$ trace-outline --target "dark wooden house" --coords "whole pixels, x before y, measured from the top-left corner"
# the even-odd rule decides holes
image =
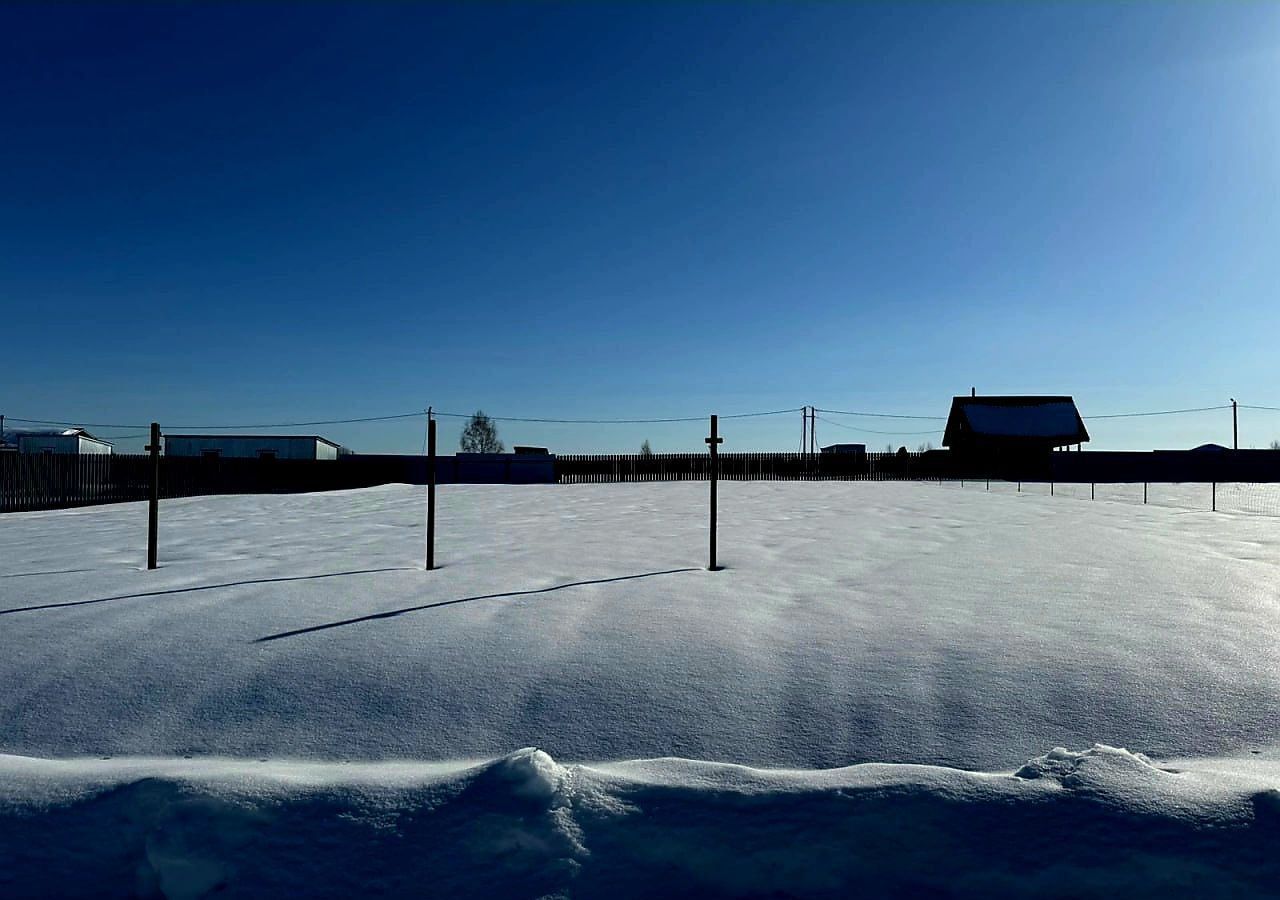
[[[957,396],[953,400],[942,443],[957,457],[971,464],[1003,466],[1012,465],[1033,470],[1048,465],[1050,453],[1055,449],[1078,445],[1091,440],[1072,397],[1068,396]]]

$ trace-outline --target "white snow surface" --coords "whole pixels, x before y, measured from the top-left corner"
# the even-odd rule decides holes
[[[1200,509],[1202,486],[1188,486],[1182,508],[1067,496],[909,483],[728,483],[721,483],[720,572],[706,572],[706,484],[440,487],[438,571],[421,572],[424,490],[403,486],[313,495],[193,498],[161,504],[161,569],[143,571],[146,510],[143,504],[0,516],[0,896],[279,896],[283,895],[568,896],[1278,896],[1280,871],[1272,849],[1280,832],[1280,571],[1280,519]]]

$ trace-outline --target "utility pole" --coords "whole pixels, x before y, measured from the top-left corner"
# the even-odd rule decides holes
[[[718,445],[723,442],[723,438],[718,435],[718,416],[713,414],[710,418],[710,436],[704,440],[709,445],[710,457],[710,517],[709,570],[714,571],[718,568],[716,560],[717,550],[717,491],[718,469]]]
[[[810,455],[816,454],[816,407],[810,406]]]
[[[1233,398],[1231,398],[1233,417],[1233,449],[1238,450],[1238,417],[1237,412],[1238,406],[1237,401]]]
[[[806,406],[802,407],[802,438],[800,446],[800,452],[803,454],[806,448],[808,439],[807,435],[808,421],[808,407]]]

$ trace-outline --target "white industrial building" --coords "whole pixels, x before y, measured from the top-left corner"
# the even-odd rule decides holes
[[[95,437],[82,428],[70,428],[66,429],[48,429],[14,430],[9,433],[11,438],[16,438],[16,446],[19,453],[30,454],[82,455],[109,454],[113,453],[113,445],[109,442]]]
[[[282,435],[213,435],[175,434],[164,436],[164,452],[167,456],[180,457],[284,459],[334,459],[347,452],[339,445],[320,436]]]

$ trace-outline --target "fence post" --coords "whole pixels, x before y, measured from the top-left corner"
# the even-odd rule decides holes
[[[435,524],[436,490],[437,471],[436,466],[436,421],[432,418],[428,419],[428,457],[427,461],[428,473],[426,538],[426,562],[425,569],[429,571],[435,568],[434,559]]]
[[[1054,496],[1054,483],[1052,480],[1050,483],[1051,493],[1051,497]]]
[[[1095,483],[1091,483],[1091,500],[1095,500]]]
[[[1144,482],[1143,504],[1146,505],[1148,500],[1148,483]]]
[[[718,445],[724,441],[718,434],[718,416],[713,414],[710,418],[710,435],[705,441],[709,445],[710,457],[710,513],[709,570],[714,572],[717,568],[716,554],[717,548],[717,475]]]
[[[160,469],[160,425],[154,422],[150,425],[150,443],[145,449],[149,452],[151,477],[148,514],[148,543],[147,568],[152,571],[158,567],[158,512]]]
[[[1212,484],[1212,511],[1216,511],[1216,480]]]

